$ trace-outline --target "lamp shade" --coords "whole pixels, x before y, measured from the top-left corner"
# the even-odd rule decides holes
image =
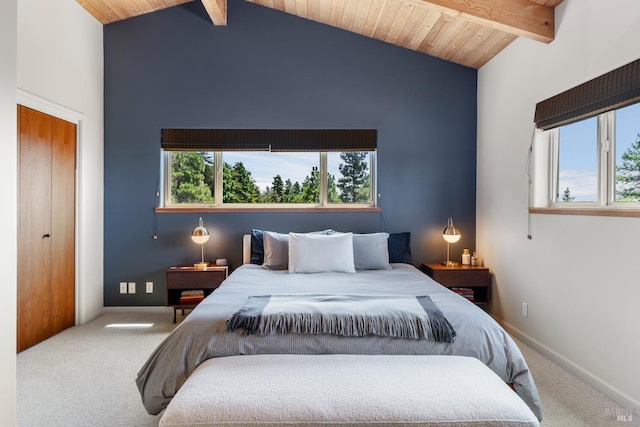
[[[459,230],[454,227],[452,217],[448,217],[448,226],[443,230],[443,237],[447,244],[447,257],[446,261],[443,261],[442,264],[448,267],[453,267],[458,265],[458,263],[450,260],[450,244],[456,242],[461,239],[461,234]]]
[[[209,234],[205,227],[204,229],[202,218],[200,218],[199,221],[199,226],[194,229],[191,235],[192,240],[196,243],[201,245],[207,242],[209,238]]]
[[[192,240],[196,243],[199,244],[203,244],[207,242],[209,238],[209,236],[208,232],[205,228],[201,227],[197,227],[193,232],[191,236]]]
[[[197,244],[201,245],[201,263],[195,263],[194,266],[197,269],[206,269],[209,263],[204,262],[204,245],[209,239],[209,233],[203,225],[203,221],[201,217],[199,219],[199,225],[192,232],[191,237],[193,241]]]
[[[448,222],[448,226],[444,229],[443,234],[443,239],[449,243],[454,243],[460,240],[461,236],[461,234],[459,230],[453,225],[453,221],[451,217],[449,217]]]

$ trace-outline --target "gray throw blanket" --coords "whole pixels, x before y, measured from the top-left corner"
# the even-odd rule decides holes
[[[245,304],[227,321],[227,331],[232,332],[240,330],[247,334],[269,335],[278,333],[329,334],[348,336],[360,336],[373,335],[413,339],[421,339],[452,343],[456,334],[452,326],[433,302],[429,296],[317,294],[297,294],[295,295],[273,295],[249,296]]]

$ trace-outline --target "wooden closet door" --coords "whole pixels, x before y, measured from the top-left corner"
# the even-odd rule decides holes
[[[73,326],[75,321],[75,212],[76,126],[71,123],[52,117],[52,148],[51,213],[51,335],[56,334],[69,327]]]
[[[17,350],[21,351],[73,325],[75,320],[75,155],[76,125],[19,105],[18,110],[18,141],[19,161],[18,184],[19,188],[18,215],[18,263]]]
[[[51,294],[51,260],[50,239],[44,236],[51,233],[51,138],[52,130],[50,117],[42,113],[23,107],[19,107],[18,114],[19,148],[19,162],[18,183],[19,187],[17,289],[17,350],[21,351],[51,336],[51,312],[50,308]]]

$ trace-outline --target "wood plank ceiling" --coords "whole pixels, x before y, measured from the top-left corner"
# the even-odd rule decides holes
[[[482,66],[517,38],[521,36],[548,43],[554,39],[554,8],[564,0],[246,0],[256,4],[363,35],[476,69]],[[99,21],[106,24],[185,3],[193,0],[77,0],[77,2]],[[227,25],[227,0],[197,0],[202,2],[214,25]]]

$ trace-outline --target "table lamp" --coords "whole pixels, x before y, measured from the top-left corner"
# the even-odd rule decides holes
[[[447,244],[447,257],[446,261],[442,261],[442,265],[449,267],[453,267],[458,265],[459,263],[450,260],[450,244],[459,241],[461,237],[461,233],[458,229],[454,227],[452,217],[448,217],[448,226],[443,230],[443,237]]]
[[[199,219],[199,226],[194,229],[191,235],[192,240],[197,244],[201,245],[201,263],[194,263],[194,268],[203,270],[206,269],[209,263],[204,261],[204,245],[209,239],[209,233],[203,225],[203,221],[201,217]]]

